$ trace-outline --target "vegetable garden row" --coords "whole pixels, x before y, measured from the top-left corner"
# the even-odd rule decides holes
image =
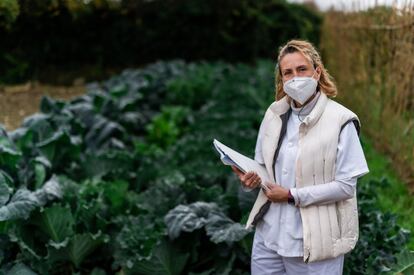
[[[245,230],[243,225],[256,194],[243,192],[230,168],[222,166],[212,145],[212,139],[216,138],[248,155],[252,155],[260,122],[267,107],[273,100],[273,63],[259,59],[255,66],[221,63],[186,63],[178,59],[167,62],[157,62],[137,70],[128,69],[102,83],[93,83],[88,86],[88,93],[69,102],[43,98],[39,113],[25,119],[21,127],[11,132],[1,131],[0,143],[0,274],[249,274],[250,254],[253,233]],[[397,253],[402,252],[410,234],[397,224],[395,215],[378,211],[376,196],[379,187],[387,184],[387,179],[374,179],[364,178],[357,184],[360,214],[360,238],[356,249],[346,257],[345,274],[370,273],[389,270],[397,262]]]

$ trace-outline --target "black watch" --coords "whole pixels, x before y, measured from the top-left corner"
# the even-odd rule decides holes
[[[288,198],[288,204],[295,205],[295,201],[294,198],[291,193],[289,189]]]

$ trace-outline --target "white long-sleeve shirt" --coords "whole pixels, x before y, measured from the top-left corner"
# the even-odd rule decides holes
[[[353,123],[348,123],[342,130],[340,134],[336,159],[336,166],[335,179],[331,182],[319,185],[314,185],[302,188],[296,188],[295,177],[295,171],[297,151],[299,126],[301,122],[298,117],[299,111],[302,120],[309,114],[315,105],[319,95],[318,91],[317,96],[300,111],[300,108],[295,108],[292,103],[292,112],[288,121],[286,134],[283,139],[275,165],[276,180],[282,187],[290,189],[295,201],[296,206],[285,203],[271,203],[270,208],[264,216],[263,221],[258,223],[256,230],[259,230],[264,238],[265,245],[279,254],[288,257],[294,257],[303,256],[303,241],[302,224],[299,207],[303,207],[313,204],[324,204],[346,199],[353,197],[356,186],[357,178],[363,176],[369,171],[356,129]],[[261,132],[259,131],[256,147],[255,160],[260,163],[264,163],[261,152]]]

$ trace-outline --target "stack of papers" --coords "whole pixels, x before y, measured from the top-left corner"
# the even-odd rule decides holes
[[[265,165],[260,164],[256,161],[243,155],[227,146],[215,139],[214,138],[213,144],[216,150],[219,152],[221,161],[226,165],[233,165],[235,166],[244,173],[251,171],[253,171],[257,173],[261,179],[261,186],[266,189],[269,188],[264,184],[267,182],[271,182],[270,178],[264,166]]]

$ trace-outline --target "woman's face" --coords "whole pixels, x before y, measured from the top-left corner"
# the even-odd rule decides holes
[[[319,80],[320,70],[319,66],[316,69],[316,74],[312,64],[299,52],[295,52],[287,54],[282,58],[280,62],[280,66],[282,77],[283,83],[291,79],[296,76],[303,77],[309,77],[313,76],[316,80]]]

